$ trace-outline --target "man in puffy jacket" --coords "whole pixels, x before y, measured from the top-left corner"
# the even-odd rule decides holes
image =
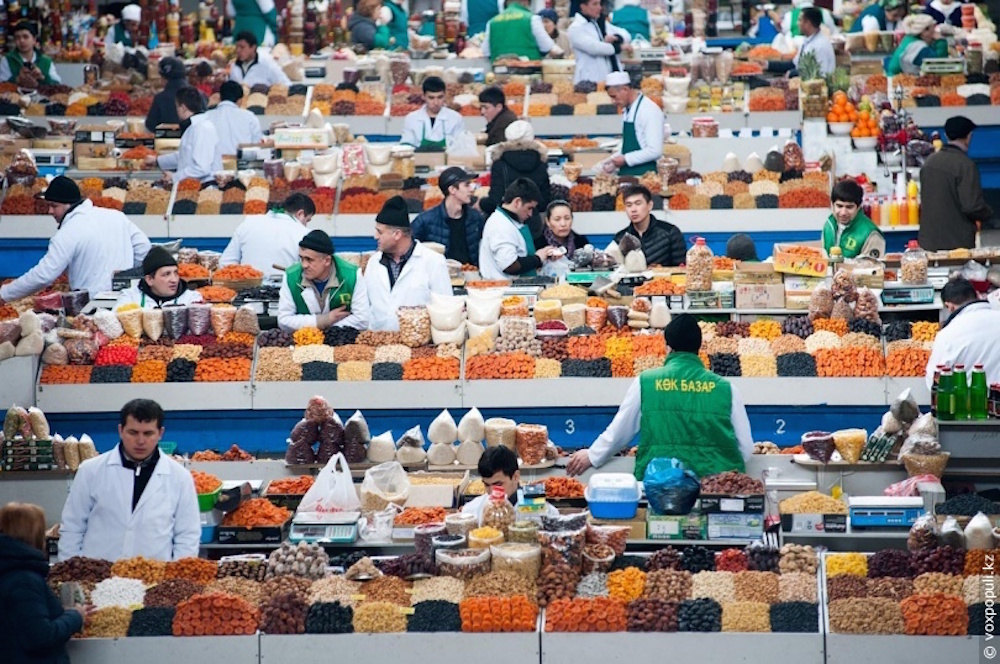
[[[413,238],[421,242],[434,242],[445,246],[445,257],[466,264],[478,264],[479,247],[485,221],[482,215],[472,205],[474,187],[472,183],[475,177],[459,167],[450,167],[443,172],[439,178],[439,186],[446,199],[439,205],[418,215],[413,221],[411,229]]]
[[[509,186],[519,178],[525,178],[536,184],[541,196],[537,206],[538,210],[546,208],[551,199],[551,185],[548,174],[547,162],[548,150],[543,144],[535,140],[533,128],[527,121],[519,120],[510,124],[505,131],[506,141],[492,147],[492,157],[490,191],[488,198],[496,209],[503,203],[503,197]],[[527,221],[532,237],[538,239],[537,245],[541,246],[540,238],[543,231],[543,223],[537,210]]]

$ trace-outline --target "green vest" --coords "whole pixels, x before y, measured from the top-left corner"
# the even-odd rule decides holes
[[[498,6],[495,0],[468,0],[468,20],[467,35],[472,36],[485,32],[488,22],[498,15]]]
[[[127,47],[134,47],[135,45],[131,35],[127,35],[123,23],[121,22],[115,24],[113,31],[114,33],[114,43],[121,43]]]
[[[657,457],[676,458],[699,477],[733,470],[743,472],[745,466],[731,419],[732,393],[730,383],[706,369],[696,354],[675,351],[669,354],[662,368],[644,371],[640,376],[641,402],[640,439],[634,472],[637,479],[641,480],[650,461]]]
[[[34,62],[44,76],[42,83],[49,85],[57,84],[51,77],[51,73],[53,66],[53,60],[36,49]],[[18,51],[13,50],[4,55],[5,56],[12,75],[8,82],[16,82],[21,70],[24,65],[24,61]]]
[[[390,47],[395,50],[406,50],[409,48],[408,27],[408,18],[406,12],[397,4],[393,0],[389,0],[383,4],[388,7],[392,13],[392,19],[388,26],[391,39],[394,39]]]
[[[864,9],[858,16],[852,24],[849,31],[851,33],[857,33],[862,31],[862,22],[865,17],[874,16],[878,21],[881,30],[885,31],[888,25],[885,11],[880,2],[876,1]]]
[[[838,239],[837,234],[839,225],[835,217],[831,214],[825,224],[823,231],[823,238],[824,248],[828,254],[833,246],[840,246],[844,258],[853,258],[857,257],[871,234],[875,233],[882,237],[882,232],[874,222],[859,210],[856,216],[843,230]]]
[[[514,3],[503,12],[489,21],[491,61],[502,55],[514,55],[526,57],[531,60],[539,60],[542,56],[531,28],[531,20],[533,15],[529,9]]]
[[[646,9],[636,6],[625,6],[620,9],[616,9],[611,16],[611,23],[616,26],[628,32],[633,39],[640,36],[647,40],[650,39],[649,15]]]
[[[235,13],[235,20],[231,31],[234,36],[243,31],[250,31],[256,37],[258,44],[263,44],[266,28],[270,28],[276,42],[280,39],[277,20],[277,12],[274,7],[266,13],[262,12],[256,0],[232,0]]]
[[[346,307],[346,311],[350,311],[353,292],[356,284],[358,267],[346,261],[334,256],[334,272],[339,284],[335,290],[329,291],[328,302],[331,310],[342,306]],[[302,296],[302,263],[296,263],[285,270],[287,284],[296,308],[296,313],[300,315],[311,314]]]

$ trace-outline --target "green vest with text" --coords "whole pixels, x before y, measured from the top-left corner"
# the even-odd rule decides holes
[[[639,377],[641,393],[640,439],[635,465],[635,477],[641,480],[650,461],[656,457],[676,458],[699,477],[729,471],[744,472],[745,466],[731,419],[732,393],[730,383],[705,368],[697,354],[672,351],[661,368],[644,371]]]
[[[533,15],[529,9],[517,4],[513,4],[502,13],[493,18],[489,23],[491,60],[503,55],[512,55],[523,56],[533,60],[541,59],[542,55],[532,32],[531,21]]]
[[[640,36],[649,41],[650,36],[649,15],[647,10],[641,7],[635,6],[625,6],[612,12],[611,21],[612,24],[628,32],[633,39]]]
[[[346,311],[350,311],[354,289],[356,284],[358,267],[335,256],[334,260],[335,274],[339,284],[336,289],[329,291],[329,308],[332,310],[342,306],[346,307]],[[287,284],[296,308],[296,313],[300,315],[311,314],[302,296],[302,263],[296,263],[285,270]]]
[[[53,65],[53,60],[36,49],[34,63],[42,73],[44,77],[42,84],[52,85],[57,82],[51,78],[51,72]],[[7,60],[11,73],[10,82],[16,82],[24,63],[22,56],[15,49],[2,56]]]
[[[882,232],[872,220],[859,210],[856,216],[843,230],[837,239],[838,223],[835,217],[831,214],[824,225],[823,234],[824,249],[828,253],[833,246],[840,246],[844,258],[854,258],[858,256],[871,234],[875,233],[881,236]]]

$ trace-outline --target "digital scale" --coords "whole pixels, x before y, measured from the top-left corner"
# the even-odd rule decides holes
[[[849,504],[850,524],[852,529],[874,527],[887,527],[910,528],[917,519],[925,514],[923,497],[862,496],[849,498]]]
[[[932,74],[962,74],[965,70],[965,61],[961,58],[925,58],[922,62],[920,71],[921,75]]]
[[[297,542],[349,544],[357,540],[358,532],[357,522],[360,517],[360,512],[336,512],[332,513],[310,512],[299,512],[293,518],[288,538],[292,542]]]
[[[930,283],[922,285],[904,285],[898,282],[886,282],[883,289],[881,297],[884,305],[903,305],[930,304],[934,302],[934,286]]]

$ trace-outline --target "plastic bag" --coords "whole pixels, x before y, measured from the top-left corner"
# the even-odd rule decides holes
[[[136,339],[141,338],[143,332],[142,325],[142,309],[138,308],[115,312],[125,334]]]
[[[553,277],[560,281],[573,270],[573,263],[565,257],[552,261],[547,261],[537,273],[541,276]]]
[[[61,294],[62,306],[68,316],[78,316],[90,301],[89,292],[85,290],[77,290],[64,293]]]
[[[62,344],[57,342],[49,345],[43,353],[41,359],[44,364],[55,365],[66,365],[68,362],[68,354],[66,349]]]
[[[623,257],[627,257],[630,252],[640,250],[642,249],[642,244],[638,237],[630,233],[625,233],[622,238],[618,243],[618,247]]]
[[[11,358],[15,356],[16,349],[13,343],[6,341],[1,343],[0,344],[0,362]]]
[[[364,513],[377,512],[383,510],[391,504],[401,507],[405,504],[409,496],[410,483],[405,470],[400,463],[393,461],[374,466],[366,471],[361,486],[361,508]]]
[[[396,441],[396,449],[408,446],[411,447],[423,449],[424,443],[424,438],[418,425],[406,431],[400,439]]]
[[[941,529],[940,538],[942,546],[950,546],[957,549],[965,549],[965,535],[957,520],[954,516],[948,516],[943,523]]]
[[[894,415],[891,411],[887,411],[883,416],[881,422],[880,427],[885,434],[892,435],[902,431],[903,425]]]
[[[607,321],[612,324],[615,328],[620,329],[624,328],[628,326],[628,307],[622,306],[609,306],[607,309]]]
[[[335,455],[343,453],[345,436],[344,435],[344,428],[342,423],[338,416],[334,413],[332,417],[322,422],[319,428],[318,441],[319,445],[316,455],[317,462],[322,463],[326,463]]]
[[[917,454],[913,453],[901,454],[900,457],[909,476],[916,476],[931,475],[937,478],[941,478],[950,458],[950,453],[927,454]]]
[[[491,418],[484,423],[484,433],[487,447],[494,447],[502,445],[512,450],[516,450],[516,423],[512,420],[504,418]]]
[[[21,338],[21,327],[19,322],[15,320],[9,320],[7,321],[0,322],[0,343],[8,342],[15,343]]]
[[[351,472],[346,460],[342,454],[335,454],[320,471],[314,483],[303,497],[298,510],[304,512],[357,511],[362,506],[355,490]]]
[[[968,523],[964,531],[965,545],[967,550],[990,550],[994,547],[993,529],[989,519],[984,513],[978,512]]]
[[[895,419],[902,425],[908,425],[915,422],[920,416],[920,412],[919,407],[909,388],[907,388],[895,399],[890,408],[890,412]],[[937,435],[936,428],[933,418],[929,413],[926,419],[921,423],[925,428],[928,423],[934,427],[934,431],[929,433],[935,436]],[[887,429],[888,433],[893,433]],[[916,433],[911,430],[910,433]]]
[[[27,411],[28,420],[34,438],[40,440],[50,440],[50,427],[46,417],[43,411],[36,407],[32,406]]]
[[[932,515],[926,514],[918,518],[911,527],[908,535],[907,544],[908,551],[916,551],[929,550],[937,548],[939,543],[939,530],[935,519]]]
[[[930,412],[914,419],[907,432],[911,436],[916,436],[921,435],[936,439],[938,438],[938,429],[936,421],[934,417]]]
[[[457,451],[456,446],[451,443],[432,443],[426,454],[429,463],[435,465],[450,465],[455,462]]]
[[[868,437],[867,431],[863,429],[847,429],[837,431],[833,433],[833,441],[836,449],[845,461],[852,464],[857,463]]]
[[[59,292],[54,292],[43,295],[36,295],[34,298],[34,309],[37,311],[60,311],[62,306],[62,294]]]
[[[413,348],[429,344],[431,340],[431,326],[430,317],[426,307],[422,306],[409,307],[405,306],[397,308],[397,315],[401,340],[403,344]]]
[[[15,348],[15,356],[29,356],[40,355],[44,349],[44,338],[40,329],[32,333],[22,337]]]
[[[232,330],[233,325],[236,313],[236,307],[229,304],[214,304],[211,308],[211,328],[216,336],[221,337]]]
[[[837,299],[830,314],[830,318],[835,319],[842,319],[851,322],[854,318],[854,311],[850,303],[843,299]]]
[[[22,424],[20,410],[15,406],[11,406],[6,413],[4,420],[3,429],[4,439],[9,441],[14,439],[21,430]]]
[[[469,441],[481,442],[485,435],[485,422],[481,413],[477,408],[474,407],[462,417],[457,427],[458,439],[463,442]]]
[[[321,396],[315,396],[310,399],[304,414],[304,419],[314,422],[321,423],[334,417],[334,411],[325,398]]]
[[[830,318],[834,307],[834,301],[832,291],[826,286],[819,286],[812,292],[809,305],[809,319],[813,320],[825,318]]]
[[[18,320],[20,327],[20,335],[25,336],[41,329],[41,323],[37,314],[34,311],[28,310],[21,313]]]
[[[447,154],[452,157],[474,157],[478,156],[477,143],[474,133],[467,131],[462,131],[452,135],[446,149]]]
[[[211,319],[212,305],[203,303],[195,303],[187,306],[187,326],[193,335],[204,335],[208,333],[211,328]]]
[[[910,454],[925,455],[931,455],[939,453],[941,449],[940,444],[937,438],[920,433],[915,435],[912,434],[907,437],[899,451],[899,457]]]
[[[582,563],[582,556],[586,541],[586,526],[573,530],[554,530],[538,532],[538,540],[542,549],[542,560],[544,566],[563,564],[579,569]]]
[[[251,306],[242,306],[237,311],[233,323],[233,331],[240,333],[250,334],[257,336],[260,332],[258,316]]]
[[[883,490],[883,495],[894,497],[911,497],[919,495],[918,485],[922,482],[939,482],[939,478],[933,475],[917,475],[890,485]]]
[[[624,555],[627,543],[628,536],[631,529],[627,526],[600,525],[588,523],[586,532],[586,544],[602,544],[611,547],[616,556]]]
[[[98,329],[110,339],[118,338],[124,334],[124,330],[121,323],[115,313],[109,310],[103,309],[96,311],[92,318]]]
[[[458,447],[456,451],[456,458],[459,464],[470,466],[476,466],[484,452],[484,448],[481,441],[475,440],[464,440]]]
[[[349,463],[359,463],[365,460],[367,455],[366,447],[371,439],[371,437],[368,425],[363,415],[360,411],[356,411],[348,420],[345,427],[344,455]]]
[[[146,336],[153,341],[158,341],[164,333],[164,326],[163,313],[161,309],[143,309],[142,326]]]
[[[79,442],[76,438],[71,436],[65,440],[65,444],[64,451],[66,466],[69,470],[74,471],[78,469],[81,462],[81,455]]]
[[[829,432],[813,431],[802,435],[800,443],[808,456],[812,459],[824,463],[828,463],[835,449],[833,436]]]
[[[54,463],[57,469],[66,469],[65,444],[64,440],[59,435],[53,436],[53,447],[52,445]]]
[[[396,458],[400,463],[411,464],[420,463],[426,460],[426,453],[423,448],[424,444],[424,439],[419,426],[415,426],[406,432],[396,443],[397,449]]]
[[[379,464],[393,461],[395,459],[396,449],[391,430],[371,439],[367,452],[367,458],[370,462]]]
[[[645,470],[643,484],[650,507],[658,514],[683,515],[689,514],[700,494],[700,484],[694,473],[685,469],[682,463],[678,459],[657,457],[650,461]]]
[[[428,429],[428,439],[434,444],[450,445],[457,440],[458,430],[454,420],[448,410],[444,410],[433,420]]]
[[[316,462],[313,447],[319,437],[319,427],[318,423],[302,419],[293,428],[290,435],[290,441],[285,453],[285,462],[289,465],[303,465]]]
[[[535,424],[517,424],[515,431],[515,445],[517,453],[525,465],[536,465],[545,459],[548,440],[548,430],[546,426]]]
[[[494,298],[470,298],[467,303],[468,317],[468,321],[477,325],[486,326],[495,324],[499,319],[502,306],[502,297],[500,293]]]
[[[78,365],[93,365],[99,349],[97,344],[93,339],[87,338],[66,339],[63,344],[67,352],[68,360],[69,364]]]

